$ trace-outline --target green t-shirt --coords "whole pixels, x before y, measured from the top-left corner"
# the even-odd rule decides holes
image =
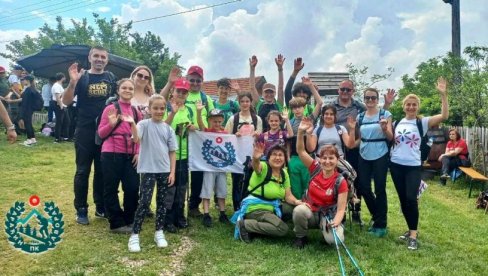
[[[171,126],[175,131],[177,140],[178,149],[176,152],[176,159],[179,160],[181,155],[181,160],[187,159],[188,156],[187,151],[187,136],[186,134],[181,140],[177,129],[177,128],[179,124],[192,123],[191,118],[192,117],[187,107],[183,107],[185,108],[180,108],[176,114],[174,116]]]
[[[313,112],[315,107],[310,104],[306,104],[306,106],[304,108],[304,112],[303,116],[306,117],[310,116]],[[294,116],[294,113],[292,111],[290,107],[289,110],[289,117],[291,120]]]
[[[279,181],[272,175],[270,182],[264,185],[264,197],[271,200],[278,199],[284,200],[285,196],[285,190],[291,187],[288,172],[285,168],[284,172],[285,178],[284,183],[280,184],[278,183]],[[259,175],[254,171],[250,179],[248,190],[251,191],[255,187],[262,183],[266,177],[268,169],[267,162],[261,161],[262,170]],[[273,212],[273,206],[269,205],[260,204],[256,204],[248,207],[247,213],[250,213],[254,211],[259,210],[269,211]],[[261,188],[258,188],[254,193],[261,194]]]
[[[4,97],[9,93],[10,87],[10,86],[7,79],[5,78],[0,78],[0,96]]]
[[[201,92],[190,92],[188,95],[185,103],[193,110],[193,114],[195,114],[193,118],[193,123],[198,129],[198,124],[196,115],[197,114],[196,105],[195,103],[198,101],[202,101]],[[206,117],[207,119],[207,113],[209,111],[214,109],[214,107],[213,100],[207,95],[206,95],[208,106],[208,111],[207,112],[207,107],[202,110],[202,116],[204,125],[207,127],[207,122]]]
[[[240,111],[240,109],[239,105],[237,101],[229,100],[224,104],[222,106],[218,101],[214,101],[214,107],[223,111],[224,113],[224,119],[223,126],[225,126],[229,118],[235,113]]]

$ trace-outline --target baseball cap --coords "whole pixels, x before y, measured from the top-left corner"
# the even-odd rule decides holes
[[[0,66],[0,73],[5,72],[6,72],[6,71],[4,67]]]
[[[214,109],[210,111],[207,116],[208,118],[212,117],[216,117],[219,116],[224,117],[224,114],[222,110],[218,109]]]
[[[175,81],[174,86],[177,89],[183,89],[189,91],[190,89],[190,84],[186,78],[180,78]]]
[[[188,69],[187,75],[195,74],[199,75],[202,79],[204,78],[203,73],[203,69],[200,67],[196,65],[192,66]]]
[[[13,68],[13,70],[24,70],[24,68],[22,66],[18,65],[14,65]]]
[[[273,90],[271,91],[276,92],[276,89],[275,85],[274,85],[270,83],[265,83],[263,86],[262,91],[264,92],[268,90]]]

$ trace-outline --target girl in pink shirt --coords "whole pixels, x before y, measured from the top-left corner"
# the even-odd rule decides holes
[[[142,117],[141,113],[131,106],[131,100],[134,95],[134,82],[130,79],[122,79],[117,83],[118,87],[118,100],[104,109],[98,129],[98,134],[103,139],[101,158],[102,167],[104,182],[104,203],[110,226],[111,231],[115,233],[132,233],[132,228],[128,226],[133,223],[135,211],[136,211],[139,197],[139,176],[136,170],[139,149],[138,144],[138,138],[136,124]],[[124,193],[123,204],[123,210],[120,206],[118,195],[119,182],[121,182]]]

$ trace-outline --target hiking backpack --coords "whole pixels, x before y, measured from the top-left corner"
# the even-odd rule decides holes
[[[33,96],[33,101],[32,105],[33,111],[41,111],[44,105],[44,101],[41,94],[37,91],[35,90],[31,90],[32,98]]]
[[[205,92],[201,91],[199,92],[200,94],[201,102],[204,107],[205,105],[205,108],[208,114],[209,111],[209,108],[207,96]],[[187,104],[185,103],[192,104],[196,104],[196,102],[192,101],[188,101],[188,100],[184,103]]]
[[[104,141],[110,137],[115,130],[119,127],[123,120],[119,119],[114,127],[110,130],[109,134],[105,137],[101,137],[98,132],[98,127],[100,123],[101,119],[101,115],[96,117],[95,121],[96,125],[95,140],[95,144],[98,145],[102,145]],[[112,101],[108,100],[107,102],[108,102],[107,106],[111,104],[113,104],[117,111],[117,114],[122,114],[121,108],[119,103],[118,103],[117,98],[115,98],[115,102],[113,98],[112,99],[111,97]],[[136,124],[137,124],[139,120],[139,116],[135,107],[131,105],[131,109],[134,116],[134,120]]]
[[[363,122],[365,115],[366,111],[361,112],[359,115],[358,126],[360,130],[361,125],[377,124],[383,119],[385,115],[385,111],[384,109],[380,109],[378,119],[377,121],[368,122],[364,123]],[[361,141],[364,142],[385,142],[388,148],[390,145],[390,144],[386,137],[384,138],[368,139],[361,137]]]
[[[272,170],[268,163],[266,161],[265,165],[267,166],[267,172],[265,177],[262,182],[257,185],[252,189],[250,191],[248,190],[250,178],[253,172],[252,166],[250,166],[250,161],[248,164],[247,172],[245,166],[245,174],[243,178],[242,187],[241,185],[242,191],[242,199],[243,199],[249,195],[252,195],[258,198],[265,200],[269,200],[271,199],[266,199],[264,195],[264,186],[270,182],[272,178]],[[279,185],[283,185],[284,182],[285,184],[286,179],[285,168],[280,169],[281,181],[277,182]],[[255,193],[258,189],[261,189],[260,195]],[[245,183],[244,180],[248,180]],[[247,178],[246,176],[247,173]]]
[[[486,190],[482,192],[481,191],[477,199],[476,204],[476,208],[479,209],[485,209],[486,211],[488,204],[488,190]]]

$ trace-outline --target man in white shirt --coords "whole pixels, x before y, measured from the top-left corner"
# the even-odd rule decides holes
[[[56,78],[54,76],[49,78],[49,82],[43,85],[42,90],[42,97],[44,102],[43,106],[48,112],[48,122],[53,122],[54,106],[49,105],[52,99],[52,87],[55,82],[56,82]]]
[[[55,138],[54,142],[57,143],[62,142],[62,137],[68,137],[67,131],[69,124],[69,119],[66,115],[66,105],[64,105],[62,101],[62,97],[64,90],[62,85],[66,78],[63,73],[56,73],[56,81],[53,85],[51,90],[52,96],[51,104],[54,106],[54,110],[56,118],[55,131]],[[61,135],[64,134],[64,136]]]

